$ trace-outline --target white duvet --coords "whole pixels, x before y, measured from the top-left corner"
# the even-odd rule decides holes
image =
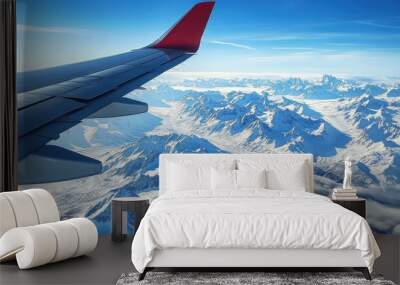
[[[177,194],[173,192],[165,194],[154,200],[145,216],[141,222],[132,244],[132,261],[137,270],[141,273],[152,258],[155,249],[175,248],[243,248],[338,249],[359,249],[367,267],[372,271],[374,260],[380,255],[380,251],[373,236],[369,226],[365,219],[354,213],[332,202],[327,198],[316,194],[294,191],[254,190],[219,193],[218,197],[204,193],[200,195],[196,192],[187,191]]]

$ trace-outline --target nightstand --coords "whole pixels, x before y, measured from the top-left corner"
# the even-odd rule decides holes
[[[124,240],[127,236],[128,212],[132,212],[135,216],[135,224],[134,226],[136,231],[150,204],[149,199],[145,198],[137,197],[121,197],[112,199],[112,241],[120,241]]]
[[[347,200],[343,199],[337,200],[339,199],[332,199],[333,202],[340,205],[345,208],[356,213],[360,215],[361,217],[366,218],[366,200],[361,198],[356,198],[358,199],[349,199]]]

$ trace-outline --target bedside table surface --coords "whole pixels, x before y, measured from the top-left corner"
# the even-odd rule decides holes
[[[144,201],[149,200],[148,198],[138,197],[119,197],[117,198],[113,198],[112,201],[129,202],[140,201]]]
[[[347,199],[343,198],[339,199],[335,199],[331,198],[332,201],[343,201],[350,202],[348,201],[352,202],[356,202],[365,201],[367,200],[363,198],[351,199]]]

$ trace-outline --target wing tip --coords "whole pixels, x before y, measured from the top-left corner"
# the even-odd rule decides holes
[[[216,1],[205,1],[196,4],[173,26],[159,39],[148,47],[157,48],[176,49],[194,53],[197,51],[200,45],[201,39]]]

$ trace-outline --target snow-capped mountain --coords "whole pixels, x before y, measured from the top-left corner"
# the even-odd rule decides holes
[[[268,78],[264,79],[244,78],[236,80],[232,79],[223,79],[217,78],[207,79],[185,80],[182,83],[183,86],[190,87],[198,87],[211,89],[231,86],[242,87],[246,87],[250,86],[259,88],[263,88],[275,95],[286,96],[300,96],[306,99],[328,100],[332,99],[358,97],[364,94],[375,96],[381,95],[387,92],[389,96],[399,96],[398,86],[389,85],[385,83],[375,83],[371,80],[347,79],[340,78],[330,75],[325,75],[320,79],[306,79],[293,77],[274,80]]]
[[[400,97],[400,86],[395,87],[397,88],[390,89],[387,93],[387,97]]]
[[[294,152],[312,152],[319,156],[331,156],[336,154],[336,148],[343,148],[351,139],[345,134],[340,132],[327,122],[320,118],[309,116],[318,114],[312,111],[303,104],[284,98],[280,101],[270,101],[267,94],[231,92],[224,96],[216,96],[205,92],[201,94],[189,94],[181,100],[183,104],[179,114],[200,124],[202,129],[210,134],[217,133],[222,133],[226,135],[243,137],[242,145],[247,145],[245,150],[250,151],[276,149],[288,150]]]
[[[325,99],[336,99],[341,98],[356,97],[365,94],[376,96],[384,93],[387,90],[378,85],[369,84],[361,83],[357,83],[353,81],[339,79],[333,76],[328,75],[324,75],[321,81],[316,84],[309,85],[305,90],[302,96],[307,99],[316,99],[320,100]]]
[[[360,129],[364,131],[366,136],[374,142],[381,142],[395,146],[399,146],[400,140],[400,124],[394,120],[394,116],[399,115],[399,111],[390,107],[390,103],[382,99],[378,99],[370,95],[364,95],[357,98],[344,102],[343,106],[338,109],[347,110],[346,117]]]

